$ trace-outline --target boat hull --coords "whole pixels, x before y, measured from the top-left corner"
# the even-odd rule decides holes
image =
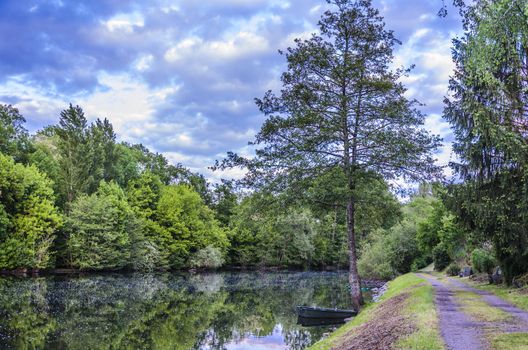
[[[341,318],[307,318],[299,316],[298,315],[297,324],[298,324],[304,327],[313,327],[328,326],[341,325],[345,323],[345,319]]]
[[[353,310],[344,310],[325,308],[319,308],[302,306],[298,306],[297,309],[298,316],[305,318],[330,319],[343,319],[355,316],[357,312]]]

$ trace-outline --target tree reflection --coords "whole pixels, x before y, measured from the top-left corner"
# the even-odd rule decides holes
[[[345,274],[324,273],[249,273],[167,274],[93,275],[85,277],[63,278],[54,277],[30,279],[0,278],[0,349],[40,349],[44,348],[79,349],[224,349],[231,343],[261,337],[268,341],[281,341],[292,349],[304,349],[321,338],[323,333],[328,331],[328,327],[303,327],[297,324],[295,306],[299,304],[344,307],[349,307],[347,295]],[[276,340],[277,328],[282,339]]]

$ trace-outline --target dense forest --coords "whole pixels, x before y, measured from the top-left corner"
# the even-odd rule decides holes
[[[256,104],[267,119],[252,144],[257,149],[254,159],[245,159],[232,153],[213,168],[243,166],[249,171],[244,179],[237,182],[226,180],[214,184],[180,164],[170,164],[164,156],[138,144],[118,142],[109,118],[89,122],[80,107],[71,105],[60,113],[57,123],[31,134],[25,129],[25,119],[13,105],[0,105],[0,270],[66,268],[86,270],[138,270],[240,267],[350,268],[352,275],[385,279],[435,263],[435,269],[457,273],[462,266],[471,265],[476,271],[490,273],[499,265],[508,285],[528,271],[527,129],[527,33],[526,8],[517,1],[482,1],[460,6],[465,33],[453,42],[453,58],[456,64],[445,103],[444,118],[451,123],[456,140],[453,147],[458,159],[450,165],[456,174],[450,181],[442,179],[441,169],[434,164],[434,153],[442,140],[424,130],[420,102],[407,99],[401,79],[409,70],[390,71],[396,39],[369,1],[332,1],[337,9],[324,13],[319,24],[321,33],[283,52],[288,66],[281,79],[283,88],[278,96],[269,91]],[[396,195],[394,184],[404,178],[419,186],[405,201]],[[351,278],[351,285],[359,284],[359,278]]]
[[[218,267],[222,265],[302,267],[315,266],[346,266],[346,241],[343,212],[339,205],[328,208],[316,200],[324,189],[316,182],[308,190],[310,198],[299,198],[286,194],[277,195],[264,191],[242,194],[231,181],[224,181],[211,185],[202,175],[193,173],[180,165],[172,165],[160,154],[151,152],[143,146],[117,142],[111,123],[106,119],[88,123],[80,107],[71,106],[60,114],[59,123],[29,135],[24,126],[25,120],[15,107],[5,105],[0,107],[2,144],[0,187],[2,231],[0,243],[0,268],[5,269],[65,267],[89,270],[133,269],[137,270]],[[357,227],[367,237],[373,230],[391,227],[401,215],[399,203],[382,180],[378,179],[370,182],[361,192],[369,199],[361,208]]]

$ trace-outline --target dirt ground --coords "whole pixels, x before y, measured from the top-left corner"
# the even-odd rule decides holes
[[[416,328],[409,316],[403,316],[400,311],[404,309],[405,303],[409,302],[409,293],[403,293],[379,305],[375,312],[374,317],[366,323],[356,328],[352,335],[342,339],[341,343],[337,344],[333,349],[338,350],[366,349],[379,350],[391,350],[398,339],[414,332]]]

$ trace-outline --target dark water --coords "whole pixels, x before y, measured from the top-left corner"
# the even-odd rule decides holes
[[[323,334],[332,330],[335,326],[305,327],[297,324],[295,305],[312,305],[343,308],[350,308],[347,287],[347,275],[342,273],[307,272],[291,273],[252,273],[169,274],[92,275],[85,277],[0,278],[0,349],[217,349],[238,350],[255,349],[303,349],[322,338]]]

